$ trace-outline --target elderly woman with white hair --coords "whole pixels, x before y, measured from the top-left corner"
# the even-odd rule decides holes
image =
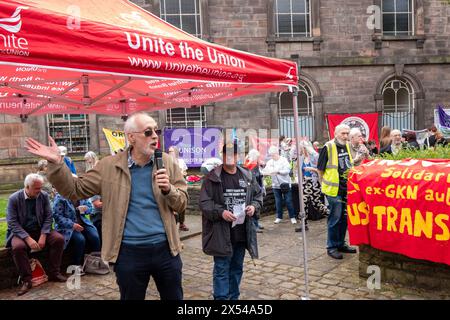
[[[272,186],[275,197],[276,211],[277,216],[274,222],[276,225],[282,221],[283,209],[283,199],[286,205],[292,225],[297,223],[295,211],[292,198],[291,182],[291,178],[289,174],[291,170],[290,165],[287,159],[279,155],[278,147],[272,146],[267,150],[272,159],[267,162],[266,166],[262,172],[265,175],[270,175],[272,179]]]
[[[96,153],[92,151],[88,151],[84,156],[86,169],[86,172],[94,168],[94,167],[98,162],[99,161],[98,157]]]
[[[46,192],[49,196],[50,201],[52,205],[52,203],[54,196],[54,190],[52,184],[48,181],[47,176],[48,165],[48,161],[44,159],[42,159],[38,161],[37,168],[38,169],[37,174],[41,176],[43,179],[43,183],[42,190]]]

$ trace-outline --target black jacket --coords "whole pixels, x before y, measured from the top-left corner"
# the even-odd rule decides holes
[[[391,144],[390,144],[386,146],[382,148],[381,147],[380,154],[380,155],[384,153],[392,154],[392,149]]]
[[[204,179],[200,193],[200,209],[202,212],[202,244],[204,253],[213,256],[232,256],[231,231],[230,222],[224,221],[222,214],[225,209],[222,184],[221,179],[222,166],[219,166],[210,172]],[[255,208],[255,214],[258,218],[262,203],[262,192],[254,176],[248,170],[238,166],[237,168],[241,171],[247,184],[246,205],[253,205]],[[256,233],[256,228],[251,218],[246,216],[245,220],[246,234],[247,239],[246,243],[246,247],[249,253],[252,258],[258,258],[258,253]]]

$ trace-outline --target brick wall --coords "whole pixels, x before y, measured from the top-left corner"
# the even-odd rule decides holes
[[[379,266],[381,271],[381,282],[388,283],[397,283],[408,287],[443,290],[450,290],[450,266],[422,260],[418,260],[407,257],[403,255],[378,250],[366,245],[359,246],[359,272],[361,277],[366,278],[370,275],[367,271],[368,266],[372,265]]]

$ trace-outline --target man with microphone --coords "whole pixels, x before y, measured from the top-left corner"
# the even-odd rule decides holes
[[[181,246],[174,213],[184,211],[188,202],[187,186],[179,167],[170,156],[157,149],[159,131],[156,121],[145,113],[135,113],[127,119],[124,129],[129,146],[126,150],[115,155],[104,158],[91,170],[82,176],[75,178],[64,164],[54,140],[50,137],[50,146],[46,146],[30,138],[26,141],[28,151],[49,161],[48,179],[63,197],[73,200],[84,199],[97,195],[101,195],[103,202],[102,231],[102,258],[113,264],[122,300],[144,300],[150,277],[153,277],[162,300],[183,300],[182,279],[182,262],[180,256]]]

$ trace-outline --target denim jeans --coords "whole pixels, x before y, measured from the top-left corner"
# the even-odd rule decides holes
[[[89,248],[93,251],[100,251],[101,249],[99,235],[97,229],[93,226],[87,225],[83,225],[84,229],[81,233],[75,230],[73,232],[69,243],[73,248],[73,265],[82,265],[83,263],[86,246],[87,241]]]
[[[295,210],[293,204],[292,193],[292,189],[290,189],[288,193],[283,194],[280,189],[273,189],[274,194],[275,196],[276,212],[277,218],[282,219],[283,211],[283,198],[287,207],[289,215],[289,218],[295,218],[297,214],[296,215]]]
[[[96,228],[98,232],[100,241],[100,245],[102,242],[102,213],[98,213],[94,215],[91,215],[91,220],[93,224]]]
[[[347,221],[346,200],[339,196],[333,197],[326,195],[329,205],[328,228],[327,249],[328,251],[342,247],[345,245],[345,239],[347,228]]]
[[[255,214],[252,219],[252,221],[254,225],[256,228],[257,229],[259,229],[261,225],[260,226],[259,219],[258,217],[257,219]]]
[[[180,255],[172,256],[168,242],[164,242],[151,245],[129,245],[122,243],[117,261],[114,266],[114,270],[116,274],[117,283],[119,287],[121,300],[144,300],[149,282],[151,277],[153,278],[160,296],[161,300],[183,300],[182,277],[182,261]]]
[[[240,295],[240,284],[243,272],[243,265],[245,253],[245,243],[233,244],[233,253],[231,257],[222,257],[214,256],[213,283],[213,294],[215,300],[238,300]]]

